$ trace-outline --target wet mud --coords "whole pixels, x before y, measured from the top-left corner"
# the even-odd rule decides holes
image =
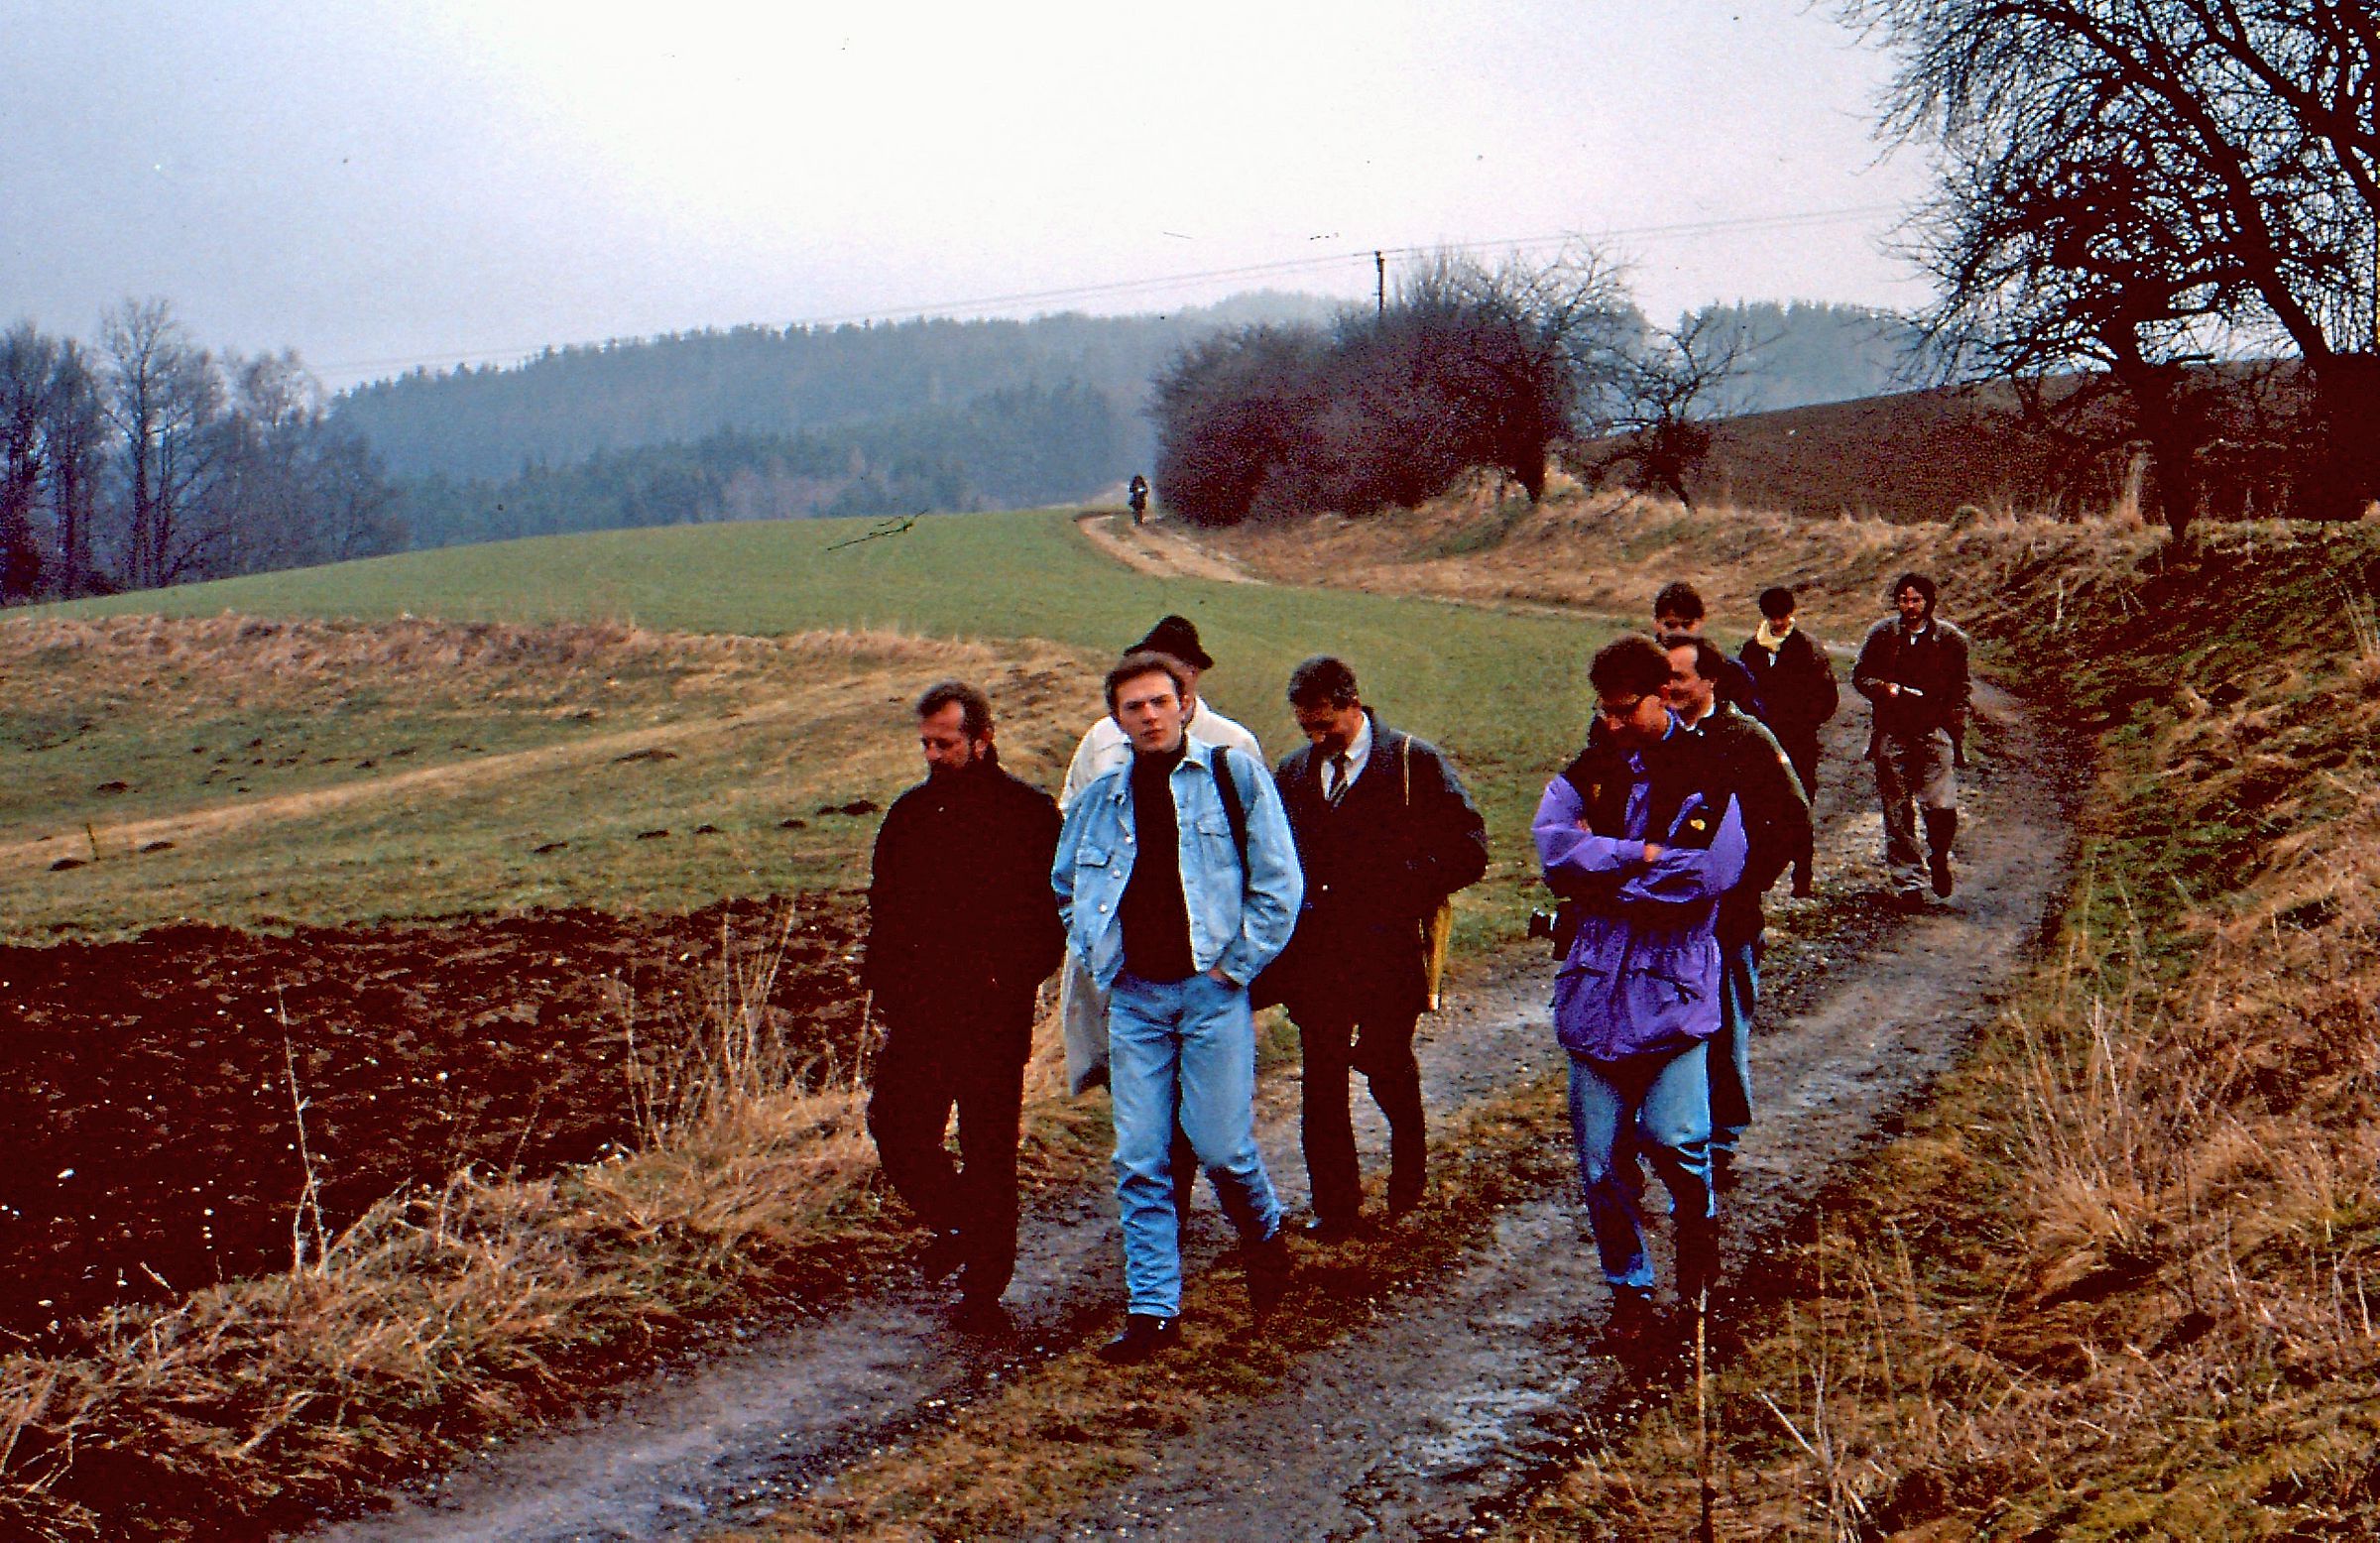
[[[1536,1192],[1499,1213],[1491,1238],[1458,1268],[1377,1303],[1371,1326],[1307,1359],[1275,1389],[1169,1440],[1159,1464],[1069,1515],[1043,1518],[1040,1537],[1457,1537],[1527,1498],[1622,1389],[1617,1364],[1591,1350],[1607,1301],[1567,1167],[1567,1130],[1549,1128]],[[969,1400],[1111,1329],[1123,1291],[1112,1198],[1090,1188],[1031,1196],[1012,1305],[1016,1335],[992,1347],[961,1335],[905,1281],[823,1319],[757,1335],[735,1353],[650,1378],[567,1428],[522,1442],[326,1533],[340,1539],[638,1539],[686,1537],[762,1520],[788,1495],[831,1480],[843,1465],[943,1420]],[[1960,894],[1923,916],[1894,916],[1884,906],[1871,777],[1855,758],[1866,715],[1854,706],[1837,724],[1822,780],[1820,897],[1777,908],[1762,1023],[1754,1042],[1755,1113],[1727,1225],[1730,1270],[1740,1273],[1803,1213],[1822,1188],[1945,1071],[2017,974],[2064,883],[2070,842],[2058,753],[2013,701],[1982,689],[1976,768],[1965,776]],[[1496,962],[1422,1032],[1425,1090],[1441,1114],[1523,1085],[1559,1067],[1546,1017],[1551,962],[1519,953]],[[1268,1088],[1259,1137],[1286,1201],[1303,1201],[1292,1083]],[[1212,1266],[1230,1240],[1205,1201],[1186,1247],[1193,1268]],[[1359,1094],[1358,1130],[1369,1170],[1385,1148],[1385,1127]]]

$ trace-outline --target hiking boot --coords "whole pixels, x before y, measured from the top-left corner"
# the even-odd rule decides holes
[[[938,1283],[957,1273],[966,1261],[966,1248],[960,1232],[954,1229],[938,1232],[920,1250],[915,1262],[920,1275],[929,1283]]]
[[[1717,1282],[1721,1264],[1720,1225],[1716,1217],[1680,1221],[1676,1241],[1677,1288],[1681,1300],[1692,1311],[1698,1299],[1704,1297]]]
[[[1096,1352],[1100,1359],[1112,1365],[1136,1365],[1144,1362],[1161,1350],[1177,1345],[1180,1337],[1179,1318],[1128,1312],[1124,1330]]]
[[[1610,1311],[1605,1334],[1605,1347],[1615,1354],[1624,1356],[1641,1352],[1650,1344],[1661,1326],[1650,1288],[1613,1285]]]
[[[1957,810],[1927,810],[1923,812],[1929,851],[1929,873],[1933,891],[1938,897],[1949,898],[1954,892],[1952,858],[1959,816]]]
[[[1260,1323],[1268,1319],[1286,1294],[1291,1268],[1284,1230],[1277,1227],[1272,1235],[1261,1242],[1247,1246],[1244,1251],[1247,1282],[1252,1317]]]

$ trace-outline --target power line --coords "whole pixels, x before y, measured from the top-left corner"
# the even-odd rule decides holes
[[[1190,285],[1289,277],[1368,264],[1383,268],[1387,258],[1424,257],[1443,252],[1530,252],[1582,242],[1663,240],[1728,231],[1782,230],[1830,224],[1899,212],[1898,204],[1872,204],[1786,214],[1735,216],[1684,222],[1456,242],[1418,243],[1054,289],[793,317],[785,327],[830,327],[880,320],[889,322],[1014,307],[1116,297]],[[334,373],[526,359],[547,350],[599,347],[599,343],[554,344],[547,342],[517,347],[456,350],[429,354],[337,362],[319,367]]]

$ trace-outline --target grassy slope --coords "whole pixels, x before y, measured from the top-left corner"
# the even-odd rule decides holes
[[[1010,719],[1012,755],[1049,779],[1097,703],[1097,661],[1168,610],[1192,615],[1226,667],[1210,677],[1218,704],[1285,745],[1279,684],[1296,658],[1327,648],[1354,660],[1388,716],[1446,743],[1461,759],[1498,839],[1499,877],[1465,917],[1472,935],[1513,921],[1526,896],[1525,815],[1579,722],[1584,663],[1607,628],[1390,597],[1142,578],[1099,556],[1059,513],[924,521],[906,535],[826,553],[865,527],[806,524],[658,531],[431,553],[99,602],[0,623],[0,676],[13,680],[0,745],[57,827],[139,798],[203,811],[235,787],[299,796],[346,784],[393,735],[469,773],[472,755],[569,750],[593,701],[600,731],[708,732],[753,691],[852,686],[865,696],[812,713],[786,761],[825,764],[839,791],[884,795],[912,778],[905,694],[954,666],[1025,692],[1053,656],[1086,658],[1070,694]],[[307,1503],[422,1466],[647,1362],[703,1319],[833,1297],[884,1268],[903,1235],[875,1203],[856,1088],[736,1084],[705,1117],[630,1159],[539,1179],[466,1180],[436,1204],[383,1206],[307,1272],[233,1284],[116,1320],[87,1357],[0,1357],[0,1530],[146,1537],[296,1520]],[[719,791],[750,765],[699,756],[682,736],[678,763],[553,767],[483,804],[426,802],[363,816],[354,830],[298,820],[275,835],[283,872],[240,871],[280,907],[333,864],[290,871],[326,832],[349,844],[354,862],[304,904],[324,916],[502,902],[520,812],[642,783],[633,818]],[[1083,1184],[1096,1169],[1097,1104],[1035,1108],[1028,1159],[1042,1177]],[[129,864],[107,899],[127,925],[190,895]],[[270,637],[236,620],[175,626],[145,617],[220,618],[227,612],[266,618],[446,619],[357,630],[295,624]],[[701,875],[679,867],[599,880],[612,899],[664,898]],[[424,876],[420,836],[470,849],[483,872],[462,886]],[[479,659],[466,621],[536,624]],[[850,877],[873,822],[847,819],[836,836]],[[784,634],[783,652],[677,633]],[[593,842],[586,866],[643,852]],[[871,628],[838,650],[817,628]],[[723,1009],[722,1045],[738,1043],[740,1017]],[[31,884],[90,880],[38,867]],[[916,635],[1005,641],[936,645]]]
[[[1325,532],[1325,556],[1281,531],[1236,541],[1262,568],[1330,571],[1385,593],[1421,589],[1615,606],[1662,573],[1691,573],[1724,612],[1778,577],[1806,588],[1806,616],[1836,639],[1875,612],[1882,576],[1915,565],[1944,578],[1946,612],[1976,630],[1992,666],[2098,743],[2084,809],[2082,880],[2037,976],[1904,1135],[1836,1187],[1813,1234],[1785,1251],[1718,1385],[1722,1537],[2094,1538],[2372,1537],[2380,1514],[2380,910],[2371,883],[2380,853],[2380,534],[2372,526],[2210,529],[2203,553],[2173,561],[2142,532],[2035,522],[1949,528],[1676,511],[1574,500],[1502,525],[1496,539],[1462,542],[1484,512],[1455,506],[1371,530]],[[1613,1434],[1504,1533],[1510,1539],[1691,1536],[1697,1505],[1696,1404],[1690,1385]],[[1446,563],[1450,534],[1472,555]]]
[[[826,628],[879,629],[942,637],[1049,641],[1103,655],[1130,642],[1166,611],[1191,616],[1220,664],[1203,685],[1218,708],[1248,723],[1276,755],[1295,741],[1279,686],[1297,659],[1325,651],[1350,658],[1383,715],[1452,749],[1488,817],[1500,856],[1494,882],[1467,907],[1466,932],[1509,925],[1527,902],[1526,817],[1545,778],[1566,754],[1584,713],[1584,664],[1609,630],[1569,621],[1489,614],[1419,599],[1156,578],[1123,570],[1088,544],[1063,511],[925,518],[904,534],[829,551],[871,529],[866,522],[795,522],[625,532],[447,549],[81,603],[47,614],[328,618],[626,624],[670,632],[781,635]],[[1053,781],[1075,733],[1101,710],[1096,666],[1085,666],[1074,689],[1012,755]],[[888,764],[849,790],[882,799],[909,777]],[[897,706],[887,704],[882,733],[897,740],[907,729]]]

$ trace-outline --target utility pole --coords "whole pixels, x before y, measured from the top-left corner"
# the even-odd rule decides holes
[[[1384,251],[1374,249],[1376,308],[1377,316],[1384,320],[1385,306],[1385,274]]]

